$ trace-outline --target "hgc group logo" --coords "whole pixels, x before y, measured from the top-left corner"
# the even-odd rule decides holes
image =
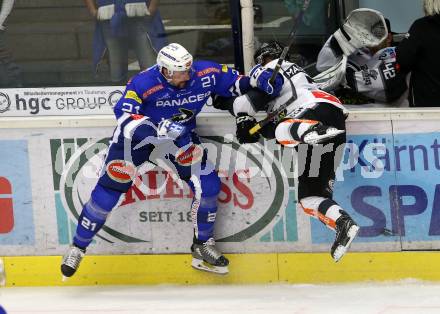
[[[217,213],[216,230],[216,240],[222,242],[241,242],[247,240],[254,242],[267,242],[267,234],[271,233],[276,223],[281,236],[268,238],[286,241],[297,241],[296,223],[284,223],[289,196],[288,178],[283,173],[282,167],[271,155],[263,158],[270,158],[270,170],[273,175],[261,176],[264,160],[257,158],[234,142],[226,143],[222,137],[207,136],[203,138],[203,146],[209,150],[208,158],[216,165],[221,181],[221,190],[218,200],[219,209]],[[192,193],[188,186],[174,175],[161,168],[152,166],[140,172],[135,183],[125,195],[125,199],[119,208],[115,209],[104,227],[98,235],[101,240],[111,243],[119,242],[144,244],[148,247],[153,247],[155,252],[179,252],[186,251],[187,247],[182,245],[192,235],[191,210]],[[91,191],[95,185],[107,146],[108,139],[95,140],[79,139],[51,140],[55,193],[57,208],[60,244],[70,243],[76,222],[84,203],[88,201]],[[281,229],[279,224],[285,224]]]
[[[2,113],[8,111],[10,107],[11,103],[8,95],[4,93],[0,93],[0,113]]]

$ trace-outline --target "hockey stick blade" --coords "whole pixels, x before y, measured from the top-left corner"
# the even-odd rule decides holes
[[[383,228],[382,235],[387,236],[397,236],[400,235],[396,233],[389,229],[385,228]]]
[[[272,84],[275,80],[276,75],[277,75],[286,56],[290,48],[294,41],[296,32],[297,31],[297,27],[299,23],[302,19],[306,10],[307,10],[310,4],[311,0],[304,0],[301,10],[295,19],[293,25],[292,29],[289,35],[289,38],[287,44],[284,48],[273,71],[272,75],[269,81]]]

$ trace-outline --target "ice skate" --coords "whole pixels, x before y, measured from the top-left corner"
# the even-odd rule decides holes
[[[340,260],[348,250],[350,245],[356,236],[360,228],[346,212],[342,211],[341,212],[342,215],[336,220],[336,236],[335,241],[331,249],[331,255],[336,263]]]
[[[314,145],[322,143],[341,134],[345,133],[345,130],[340,130],[334,127],[328,126],[326,126],[321,123],[318,123],[314,125],[302,136],[302,141],[307,144]]]
[[[63,281],[64,281],[69,277],[73,276],[77,270],[79,266],[81,261],[85,254],[85,250],[79,248],[73,245],[72,245],[66,253],[63,258],[61,266],[61,271],[63,275]]]
[[[198,244],[194,243],[191,247],[192,255],[192,267],[196,269],[219,274],[226,274],[229,272],[228,268],[229,260],[225,257],[216,249],[214,240],[215,239],[211,238],[202,244]]]

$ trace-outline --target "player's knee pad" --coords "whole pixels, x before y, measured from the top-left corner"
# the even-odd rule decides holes
[[[199,193],[199,195],[205,197],[216,196],[220,193],[221,182],[216,171],[212,171],[206,175],[195,176],[197,175],[192,175],[189,182],[190,187],[195,194]]]
[[[203,175],[200,177],[201,181],[202,192],[202,196],[211,197],[215,197],[219,194],[221,185],[220,179],[216,171],[212,171],[211,173],[207,175]]]
[[[214,170],[214,166],[209,161],[207,158],[208,154],[207,149],[202,146],[198,140],[194,140],[194,145],[191,145],[190,148],[185,151],[179,150],[176,156],[169,156],[180,178],[186,182],[190,182],[192,176],[196,173],[209,173]]]
[[[340,217],[342,208],[334,201],[332,199],[316,196],[311,196],[300,199],[299,204],[302,208],[305,213],[318,219],[331,229],[335,229],[335,224],[336,220]]]
[[[318,123],[318,121],[312,120],[300,119],[288,118],[281,121],[277,126],[275,130],[275,136],[277,140],[281,145],[289,147],[294,147],[301,142],[302,137],[310,128]]]
[[[97,184],[92,192],[91,197],[88,203],[91,204],[90,207],[94,207],[98,216],[102,216],[105,213],[109,213],[115,208],[119,206],[122,200],[124,193],[114,190],[105,187]]]

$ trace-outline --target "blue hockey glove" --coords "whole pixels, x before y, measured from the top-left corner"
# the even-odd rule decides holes
[[[174,140],[175,140],[184,135],[189,133],[186,127],[181,124],[181,123],[173,121],[170,119],[165,119],[167,120],[163,120],[158,124],[157,133],[158,137],[163,139],[168,138]]]
[[[180,148],[192,143],[191,131],[190,133],[187,128],[180,123],[169,119],[166,120],[163,120],[159,123],[157,131],[158,138],[163,139],[169,139],[173,140],[175,145]]]
[[[275,80],[272,85],[269,81],[272,75],[273,71],[272,69],[267,69],[258,64],[251,70],[250,75],[250,85],[263,91],[269,95],[276,97],[280,94],[284,81],[282,76],[278,74],[276,75]]]

